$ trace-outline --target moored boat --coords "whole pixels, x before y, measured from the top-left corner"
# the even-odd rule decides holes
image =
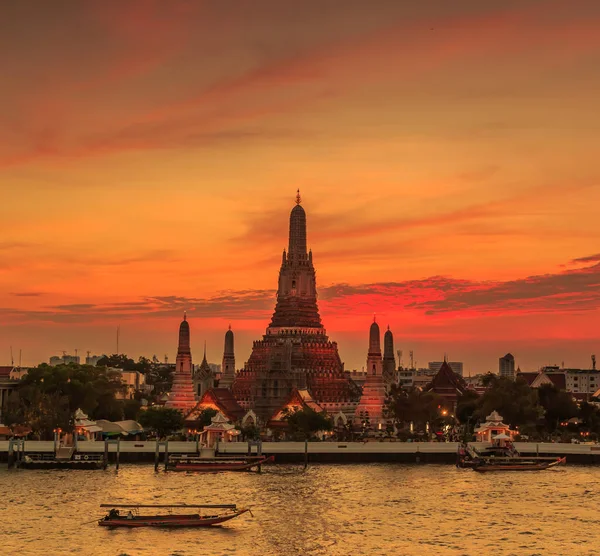
[[[205,527],[219,524],[235,518],[247,512],[252,512],[247,508],[237,508],[236,504],[228,505],[161,505],[123,504],[100,504],[105,508],[111,508],[107,515],[98,521],[99,526],[110,527],[126,527],[130,528],[145,527],[177,528],[188,527]],[[140,515],[139,508],[167,509],[169,513],[163,514]],[[197,513],[175,514],[171,513],[175,509],[196,509]],[[118,508],[125,508],[129,510],[126,514],[122,514]]]
[[[229,458],[193,458],[187,457],[183,458],[173,457],[168,461],[167,470],[176,471],[210,472],[233,471],[246,471],[274,461],[274,456],[266,457],[249,457],[241,459]]]
[[[539,471],[551,468],[566,463],[566,456],[549,461],[545,458],[541,462],[539,458],[508,458],[504,461],[494,461],[491,459],[483,460],[472,466],[473,470],[480,473],[493,472],[522,471]]]

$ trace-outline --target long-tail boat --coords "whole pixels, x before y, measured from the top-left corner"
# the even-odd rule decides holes
[[[233,471],[246,471],[274,461],[274,456],[262,457],[247,457],[242,459],[228,458],[205,458],[183,457],[171,456],[167,465],[167,470],[176,471],[210,472]]]
[[[106,527],[157,527],[170,528],[193,527],[205,527],[219,524],[237,517],[247,512],[252,512],[247,508],[237,508],[236,504],[228,505],[154,505],[132,504],[100,504],[104,508],[111,508],[107,515],[99,520],[98,525]],[[164,514],[140,515],[139,508],[167,509],[168,513]],[[196,510],[196,513],[172,514],[173,509],[179,509]],[[126,513],[121,513],[119,508],[124,508],[130,510]]]
[[[504,459],[500,458],[490,458],[479,462],[472,466],[473,470],[480,473],[495,472],[520,471],[538,471],[548,469],[566,463],[566,457],[554,459],[548,462],[548,458],[508,458]]]

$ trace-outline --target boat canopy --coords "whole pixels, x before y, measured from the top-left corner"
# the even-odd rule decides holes
[[[213,505],[202,504],[198,505],[190,504],[138,504],[132,503],[130,504],[100,504],[100,507],[111,508],[215,508],[236,509],[238,505],[234,504]]]

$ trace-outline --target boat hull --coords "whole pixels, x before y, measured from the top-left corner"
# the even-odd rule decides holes
[[[516,463],[512,464],[482,464],[474,466],[473,470],[479,473],[496,472],[525,471],[541,471],[566,463],[566,456],[553,462],[536,463],[528,464],[520,464]]]
[[[274,462],[274,455],[263,459],[249,462],[248,461],[230,462],[220,462],[213,460],[208,460],[205,462],[195,461],[197,462],[178,462],[173,465],[168,467],[168,470],[173,471],[209,472],[236,471],[245,471],[250,470],[263,464]]]
[[[179,516],[175,515],[171,516],[167,515],[161,516],[136,516],[130,519],[123,517],[107,519],[103,519],[98,522],[100,526],[112,528],[118,527],[131,528],[147,527],[170,528],[191,528],[206,527],[220,524],[235,518],[249,511],[248,509],[242,509],[233,513],[219,516],[202,517],[198,516]]]

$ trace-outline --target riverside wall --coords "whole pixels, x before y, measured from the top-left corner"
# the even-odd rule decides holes
[[[308,459],[312,463],[455,463],[458,443],[421,442],[409,443],[398,442],[308,442]],[[567,456],[567,463],[600,465],[600,445],[547,443],[515,443],[516,448],[522,455],[556,456]],[[156,441],[130,441],[124,440],[119,443],[119,459],[121,463],[132,463],[151,462],[155,461]],[[300,463],[304,461],[305,442],[262,442],[262,451],[263,455],[274,455],[276,463]],[[241,456],[248,453],[248,444],[243,442],[220,443],[217,455],[234,455]],[[54,441],[33,441],[25,440],[24,453],[53,453],[55,448]],[[168,441],[168,453],[172,455],[179,454],[195,455],[197,447],[195,442]],[[105,444],[101,441],[79,441],[77,452],[81,454],[104,454]],[[6,462],[8,458],[9,441],[0,441],[0,461]],[[117,449],[116,442],[108,445],[109,461],[115,461]],[[159,447],[161,463],[164,457],[165,447],[163,443]],[[475,447],[483,447],[484,443],[471,443]],[[251,451],[256,455],[256,446]]]

